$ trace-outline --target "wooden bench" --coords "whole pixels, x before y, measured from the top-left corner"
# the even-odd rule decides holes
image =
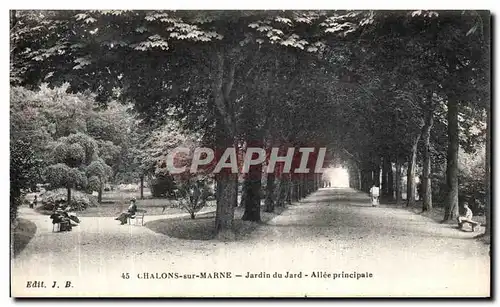
[[[147,212],[146,210],[138,209],[135,215],[128,218],[128,224],[131,225],[138,225],[143,226],[144,224],[144,217],[146,212]]]
[[[70,226],[70,222],[59,222],[57,223],[53,223],[52,232],[57,232],[66,231]]]

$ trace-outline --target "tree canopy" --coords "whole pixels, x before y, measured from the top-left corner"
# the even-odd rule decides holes
[[[53,133],[61,136],[81,130],[86,122],[86,132],[96,139],[103,164],[119,165],[126,155],[122,148],[130,148],[130,139],[121,139],[119,131],[128,128],[133,120],[129,118],[107,124],[121,109],[114,101],[132,104],[147,134],[136,139],[145,141],[147,149],[140,150],[142,170],[150,170],[157,155],[177,141],[176,128],[171,128],[171,122],[179,123],[179,128],[200,135],[200,143],[219,148],[233,147],[239,150],[249,144],[271,144],[293,146],[330,147],[330,160],[349,161],[351,177],[356,178],[356,186],[364,190],[379,180],[381,161],[390,166],[383,170],[383,181],[392,176],[393,167],[407,163],[409,202],[413,201],[414,177],[418,167],[422,167],[426,194],[431,195],[432,174],[446,159],[449,182],[447,220],[458,211],[458,146],[471,153],[484,140],[490,92],[490,59],[489,13],[482,11],[304,11],[144,11],[113,10],[105,11],[16,11],[11,22],[12,57],[11,84],[35,88],[45,81],[55,87],[68,81],[70,93],[91,91],[105,110],[80,123],[63,114],[54,113],[50,116],[69,118],[67,124],[59,118]],[[218,177],[217,231],[230,228],[236,196],[234,187],[237,177]],[[260,207],[260,198],[245,203],[249,216]],[[261,180],[245,185],[250,192],[259,190]],[[86,155],[76,145],[72,149],[79,159]],[[72,102],[68,100],[64,112],[72,112]],[[429,199],[423,208],[430,208]],[[278,174],[278,180],[288,180]]]

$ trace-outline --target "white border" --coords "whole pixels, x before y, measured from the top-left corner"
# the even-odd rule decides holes
[[[388,9],[392,10],[397,9],[423,8],[428,9],[484,9],[491,10],[494,15],[498,14],[499,1],[488,0],[460,1],[439,1],[433,0],[411,1],[389,1],[385,0],[371,1],[350,0],[346,1],[320,1],[316,0],[300,1],[258,1],[246,2],[226,1],[186,0],[174,2],[153,0],[129,1],[110,1],[88,0],[83,2],[59,1],[32,1],[17,1],[11,4],[2,1],[2,6],[7,6],[2,11],[0,18],[2,41],[5,45],[9,46],[9,9],[107,9],[111,8],[132,9],[293,9]],[[1,69],[3,101],[0,112],[0,138],[2,146],[0,146],[0,165],[1,182],[0,186],[5,220],[1,255],[2,259],[1,263],[10,266],[9,255],[9,222],[7,222],[9,197],[9,106],[8,100],[9,86],[9,48],[4,47],[0,49],[2,61],[0,61]],[[10,282],[10,277],[7,269],[3,275],[5,279],[2,300],[2,306],[13,305],[14,301],[8,297],[8,286]],[[260,306],[270,304],[288,304],[289,302],[278,301],[272,302],[254,301],[250,303]],[[495,153],[499,139],[498,127],[495,123],[494,128],[495,142],[491,152]],[[372,301],[358,301],[357,304],[385,304],[388,302]],[[494,117],[497,121],[500,117],[500,107],[496,106]],[[174,301],[159,301],[158,303],[173,305],[180,304]],[[495,167],[494,174],[499,164],[494,153],[492,157]],[[492,220],[496,221],[500,208],[493,204],[496,213]],[[499,191],[500,180],[495,181],[494,191]],[[493,40],[498,41],[498,30],[495,30]],[[327,304],[344,304],[347,302],[334,301]],[[110,302],[91,302],[97,306]],[[126,302],[126,304],[138,305],[143,302]],[[54,304],[53,301],[42,302],[35,304]],[[494,88],[500,88],[496,77]],[[231,301],[225,303],[245,303],[241,301]],[[299,301],[294,303],[302,304],[311,302]],[[494,69],[498,67],[498,61],[495,61]],[[425,304],[436,304],[440,301],[431,303],[426,301]],[[208,301],[197,301],[193,303],[205,303]],[[498,56],[498,45],[494,53]],[[463,303],[470,305],[472,301],[467,301]],[[113,304],[125,304],[120,301]],[[72,305],[76,303],[63,302]],[[218,301],[213,303],[219,304],[222,302]],[[499,227],[495,224],[495,229]],[[499,232],[495,231],[495,236]],[[451,302],[455,304],[460,302]]]

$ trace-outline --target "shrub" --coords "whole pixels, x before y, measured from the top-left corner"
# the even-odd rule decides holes
[[[59,189],[51,190],[46,192],[41,195],[41,200],[42,208],[46,210],[53,210],[55,206],[67,203],[67,190],[62,188]],[[72,190],[71,195],[71,201],[70,205],[71,209],[79,211],[87,209],[89,207],[97,207],[98,205],[97,199],[93,196],[89,194],[84,193],[80,191]]]
[[[188,180],[181,182],[176,192],[176,196],[179,203],[181,207],[189,213],[192,219],[195,219],[195,214],[201,210],[206,204],[208,199],[211,194],[209,183],[204,179],[193,178]]]
[[[473,211],[475,215],[484,215],[485,199],[485,194],[486,196],[484,177],[485,178],[485,146],[481,146],[471,153],[460,152],[459,167],[459,199],[461,204],[464,202],[468,202],[472,211]]]
[[[160,174],[151,180],[149,184],[152,196],[155,197],[170,197],[174,196],[174,191],[176,188],[176,184],[174,179],[171,175],[167,174]]]
[[[484,178],[485,176],[485,147],[482,145],[477,147],[475,152],[466,152],[461,148],[459,152],[459,172],[458,176],[459,182],[459,197],[460,211],[462,206],[463,202],[468,202],[475,216],[484,214],[485,200],[486,195]],[[433,195],[433,202],[438,203],[445,203],[447,199],[446,164],[435,166],[434,170],[432,191]]]

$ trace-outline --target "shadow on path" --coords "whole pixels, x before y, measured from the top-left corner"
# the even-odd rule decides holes
[[[413,245],[415,241],[430,240],[450,239],[447,245],[455,246],[456,240],[471,239],[478,233],[470,233],[458,231],[454,225],[446,224],[438,224],[427,218],[404,209],[384,206],[372,207],[368,195],[350,188],[322,188],[290,208],[282,214],[271,221],[260,231],[261,235],[271,228],[284,229],[280,231],[268,231],[275,236],[281,237],[286,240],[293,240],[297,241],[320,237],[334,237],[340,240],[349,240],[352,236],[366,240],[372,240],[374,244],[391,249],[396,246],[404,247]],[[460,253],[470,254],[467,250]]]

